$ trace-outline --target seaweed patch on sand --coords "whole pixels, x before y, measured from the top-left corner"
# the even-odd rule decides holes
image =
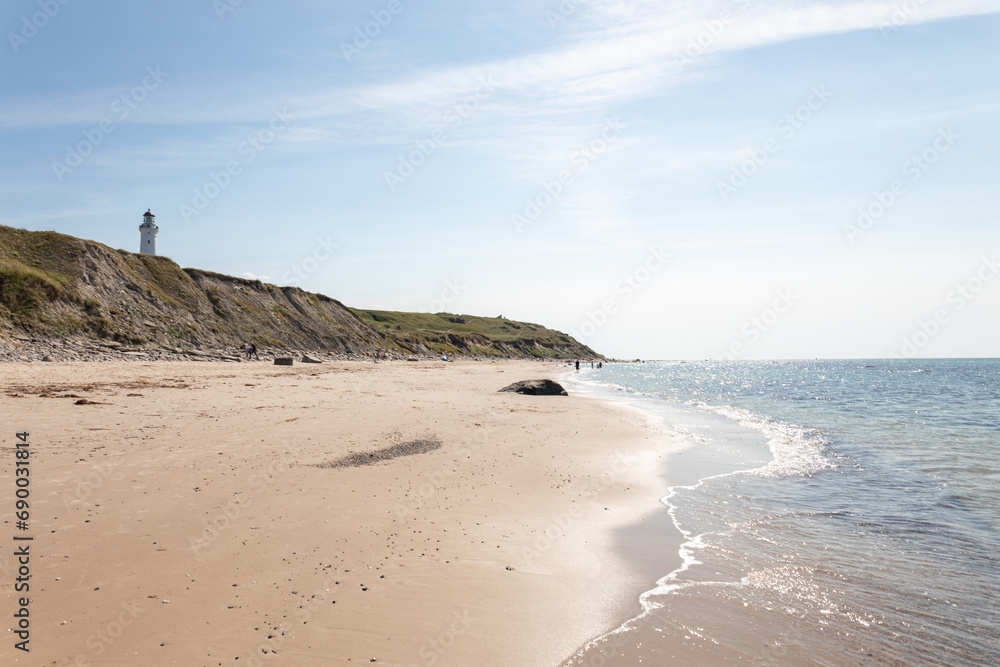
[[[441,441],[434,435],[430,435],[421,438],[399,442],[390,446],[367,452],[355,452],[343,457],[315,465],[321,468],[344,468],[366,466],[400,457],[421,454],[439,449],[443,446]]]

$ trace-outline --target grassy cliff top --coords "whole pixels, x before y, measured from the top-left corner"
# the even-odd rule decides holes
[[[352,312],[376,330],[440,352],[461,353],[463,347],[488,347],[487,341],[514,349],[525,349],[530,356],[560,358],[603,358],[598,354],[566,334],[534,323],[518,322],[507,319],[445,313],[416,313],[393,311],[369,310],[351,308]]]
[[[33,339],[109,339],[131,345],[168,348],[179,345],[197,347],[233,347],[251,339],[277,349],[303,349],[353,354],[385,351],[406,354],[447,354],[531,358],[595,358],[600,356],[565,334],[535,324],[467,315],[412,313],[355,309],[323,295],[195,269],[183,269],[167,257],[137,254],[56,232],[32,232],[0,225],[0,333],[28,335]]]

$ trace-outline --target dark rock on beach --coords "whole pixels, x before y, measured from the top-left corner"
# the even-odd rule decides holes
[[[545,379],[539,379],[535,380],[527,380],[516,382],[498,391],[501,392],[513,392],[528,395],[556,395],[567,396],[568,394],[564,388],[559,384],[551,380]]]

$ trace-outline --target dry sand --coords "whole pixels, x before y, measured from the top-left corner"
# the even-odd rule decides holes
[[[15,636],[7,631],[0,652],[2,665],[321,665],[376,662],[388,665],[557,665],[587,641],[638,612],[637,594],[654,584],[647,555],[632,561],[619,555],[614,535],[643,517],[662,516],[659,465],[668,450],[684,444],[620,406],[584,397],[538,397],[496,392],[511,381],[540,377],[558,379],[565,366],[525,362],[336,363],[285,368],[266,364],[186,363],[4,364],[0,378],[0,422],[4,426],[0,490],[2,512],[0,587],[5,630],[17,606],[12,535],[31,535],[30,654],[14,649]],[[14,526],[14,435],[19,429],[31,432],[31,521],[26,534]],[[677,553],[658,520],[650,520],[647,536],[633,526],[627,533],[647,550]],[[424,440],[412,456],[354,457],[338,468],[318,465]]]

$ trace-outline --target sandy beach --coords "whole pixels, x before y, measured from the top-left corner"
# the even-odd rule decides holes
[[[677,553],[658,519],[642,534],[643,517],[658,517],[662,458],[685,443],[622,406],[585,397],[524,396],[496,391],[515,380],[545,377],[557,380],[568,368],[554,363],[424,362],[343,362],[282,368],[263,363],[104,363],[4,364],[0,410],[5,428],[0,505],[14,505],[15,432],[30,432],[31,514],[29,530],[17,531],[11,511],[4,514],[4,541],[30,534],[30,654],[15,649],[11,632],[0,648],[0,663],[30,665],[325,665],[376,661],[388,665],[557,665],[585,643],[638,611],[637,597],[658,575],[639,551],[635,559],[624,558],[613,537],[625,527],[648,549]],[[17,603],[13,549],[2,550],[2,607],[9,628]],[[421,453],[384,458],[407,448]]]

